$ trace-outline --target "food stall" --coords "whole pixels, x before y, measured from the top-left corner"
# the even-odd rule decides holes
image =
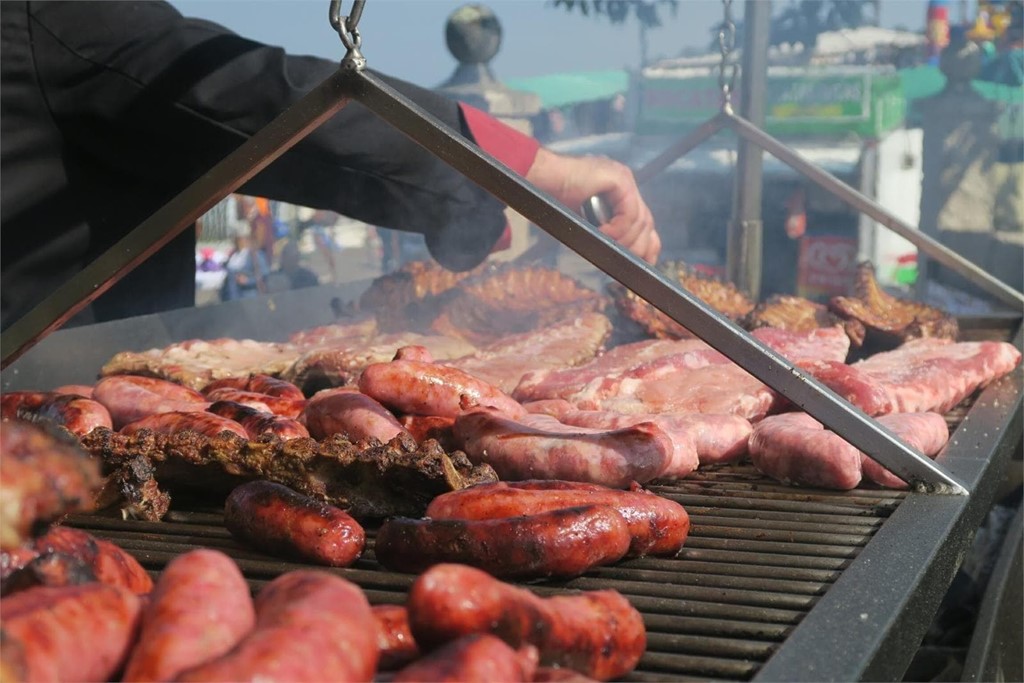
[[[692,517],[692,530],[681,552],[670,558],[644,557],[597,568],[569,580],[530,582],[528,588],[542,597],[614,588],[643,615],[647,649],[627,680],[896,680],[903,674],[972,538],[997,493],[1012,454],[1021,443],[1022,372],[1020,366],[945,415],[953,434],[935,463],[920,456],[679,285],[651,269],[476,150],[442,130],[368,73],[351,31],[358,19],[347,25],[332,5],[349,53],[337,77],[269,128],[266,138],[282,147],[339,105],[342,94],[357,91],[362,102],[431,149],[447,151],[460,171],[474,173],[495,193],[600,268],[771,387],[913,484],[908,491],[866,486],[843,492],[790,486],[763,475],[746,463],[705,468],[674,482],[652,481],[650,490],[683,505]],[[188,340],[227,338],[282,342],[298,331],[342,322],[347,302],[359,299],[369,283],[353,283],[53,332],[82,298],[82,289],[63,292],[64,300],[27,321],[6,342],[2,391],[47,390],[71,383],[90,383],[115,353],[153,349]],[[119,544],[155,574],[181,553],[197,547],[217,548],[233,558],[254,590],[287,571],[310,565],[277,559],[237,543],[223,525],[223,509],[200,500],[175,506],[161,522],[125,519],[116,511],[71,516],[67,523]],[[152,241],[184,225],[253,169],[245,150],[210,173],[207,184],[192,187],[139,230]],[[366,550],[353,566],[329,570],[357,584],[374,604],[402,604],[416,575],[383,569],[374,554],[376,527],[368,525]],[[958,320],[963,340],[996,339],[1022,345],[1021,315]],[[977,276],[969,267],[921,238],[914,237],[938,259]],[[111,275],[128,263],[97,265],[97,271]],[[145,247],[130,252],[129,260],[148,252]]]

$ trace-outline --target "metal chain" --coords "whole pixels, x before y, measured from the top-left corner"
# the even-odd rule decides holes
[[[723,111],[731,108],[731,97],[734,90],[738,72],[738,64],[731,60],[732,54],[735,47],[736,29],[732,14],[732,0],[722,0],[724,13],[723,21],[719,28],[718,37],[721,59],[719,68],[718,83],[722,96]],[[725,77],[729,70],[729,78]]]
[[[329,10],[329,18],[331,26],[337,31],[342,42],[348,51],[358,50],[361,44],[361,37],[357,27],[361,17],[366,0],[354,0],[351,12],[348,16],[341,16],[341,0],[331,0]]]

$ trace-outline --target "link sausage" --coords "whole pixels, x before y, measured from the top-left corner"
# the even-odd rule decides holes
[[[143,429],[148,429],[156,433],[167,434],[173,434],[184,431],[192,431],[210,437],[216,437],[226,430],[248,441],[249,437],[244,428],[235,421],[207,412],[184,412],[172,411],[142,418],[123,427],[120,432],[127,435],[135,434]]]
[[[395,683],[458,683],[476,681],[485,682],[530,683],[537,666],[537,649],[531,646],[526,646],[517,651],[498,638],[487,634],[479,633],[465,636],[446,645],[399,671],[391,681]]]
[[[343,567],[352,564],[362,553],[365,543],[365,532],[357,521],[340,509],[297,492],[283,485],[263,480],[241,484],[230,493],[225,503],[224,522],[230,533],[240,540],[270,554],[299,558],[327,566]]]
[[[675,502],[649,492],[636,485],[629,491],[622,491],[587,483],[541,480],[518,482],[502,482],[488,483],[445,493],[435,498],[427,508],[424,516],[435,519],[490,519],[531,515],[552,510],[585,505],[609,505],[627,520],[632,536],[630,556],[655,555],[674,555],[681,549],[690,529],[689,515],[682,506]]]
[[[399,413],[456,417],[466,409],[476,406],[490,406],[510,416],[519,417],[526,413],[522,405],[496,387],[455,368],[439,364],[408,360],[395,360],[390,362],[372,364],[363,371],[358,382],[359,390]]]
[[[0,398],[0,415],[4,419],[21,419],[30,421],[47,420],[62,426],[78,436],[84,436],[97,427],[112,428],[112,419],[108,410],[99,402],[74,394],[61,394],[54,392],[42,392],[20,391],[3,394]]]
[[[592,591],[569,596],[541,598],[526,589],[504,583],[481,571],[461,565],[445,564],[431,568],[416,579],[410,590],[407,602],[412,633],[422,647],[433,647],[471,633],[492,633],[513,647],[529,644],[538,647],[541,665],[566,667],[600,680],[618,678],[633,670],[646,648],[646,634],[642,616],[621,594],[612,590]]]
[[[309,431],[298,421],[268,412],[263,412],[249,406],[229,401],[216,401],[209,407],[208,412],[235,421],[243,427],[250,438],[256,439],[265,434],[272,434],[284,440],[309,437]]]
[[[110,681],[120,669],[133,643],[141,607],[141,599],[132,592],[102,583],[55,587],[41,586],[22,591],[0,600],[3,622],[0,628],[0,667],[4,680],[49,681]]]
[[[630,547],[631,539],[628,525],[620,514],[608,506],[590,505],[556,510],[523,517],[477,520],[444,520],[393,518],[384,522],[376,536],[375,551],[378,561],[390,570],[416,573],[438,563],[457,562],[478,567],[496,576],[526,578],[577,576],[596,566],[612,563],[624,557]]]
[[[171,681],[184,671],[222,656],[235,647],[255,625],[255,611],[248,584],[234,561],[222,552],[208,549],[198,549],[178,556],[169,563],[162,573],[142,613],[139,639],[128,660],[123,677],[127,681]]]
[[[421,655],[410,630],[407,609],[400,605],[378,605],[371,608],[377,623],[378,635],[378,645],[380,652],[379,670],[395,670],[418,658]]]
[[[82,530],[63,526],[56,526],[34,541],[33,547],[41,555],[55,552],[67,554],[80,560],[88,566],[100,582],[126,589],[139,595],[149,593],[153,587],[152,578],[134,557],[115,543],[95,537],[91,534]]]
[[[259,393],[277,397],[301,401],[306,397],[297,386],[285,380],[263,374],[254,374],[247,377],[235,377],[218,379],[203,387],[201,393],[206,395],[210,392],[220,388],[231,388]]]
[[[211,401],[231,401],[251,406],[261,410],[264,405],[274,414],[293,419],[297,418],[302,412],[305,407],[305,399],[298,400],[290,398],[283,398],[251,391],[224,387],[208,392],[205,397]]]
[[[209,404],[203,396],[194,390],[168,381],[155,378],[129,375],[115,375],[99,380],[93,390],[93,399],[104,405],[110,413],[114,428],[119,430],[128,424],[148,416],[168,412],[204,412]]]
[[[371,397],[349,388],[327,390],[319,392],[310,399],[305,409],[305,422],[312,437],[318,439],[324,439],[335,434],[345,434],[351,441],[355,442],[373,437],[385,444],[396,436],[406,432],[395,416],[386,408]]]
[[[377,629],[369,603],[360,588],[347,580],[323,571],[297,570],[280,576],[265,586],[256,597],[256,626],[233,650],[223,657],[185,672],[177,679],[183,681],[241,681],[245,680],[288,681],[368,681],[373,678],[378,662]]]

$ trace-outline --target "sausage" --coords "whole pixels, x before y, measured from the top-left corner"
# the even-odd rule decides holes
[[[278,577],[265,586],[256,597],[256,626],[231,652],[220,658],[184,672],[178,681],[224,681],[261,680],[274,681],[370,681],[373,677],[378,663],[377,632],[371,608],[361,589],[353,583],[327,572],[310,570],[296,570]]]
[[[409,345],[398,348],[392,360],[406,360],[417,361],[427,363],[434,363],[433,355],[427,347],[420,345]]]
[[[412,633],[423,648],[433,647],[471,633],[491,633],[515,648],[528,643],[538,648],[540,665],[566,667],[599,680],[618,678],[633,670],[646,648],[646,634],[642,616],[621,594],[613,590],[591,591],[569,596],[541,598],[528,590],[502,582],[477,569],[460,565],[446,564],[431,568],[415,580],[408,595],[407,605]]]
[[[254,392],[276,397],[302,401],[305,397],[301,390],[295,385],[285,380],[263,374],[253,374],[247,377],[234,377],[218,379],[203,387],[201,393],[205,395],[219,388],[230,388]]]
[[[410,360],[397,360],[386,363],[370,364],[361,374],[358,383],[359,390],[397,412],[421,415],[456,417],[466,409],[475,406],[490,406],[512,417],[520,417],[526,413],[522,405],[496,387],[455,368],[439,364]]]
[[[107,409],[98,402],[79,395],[48,392],[19,391],[5,394],[0,399],[0,415],[5,419],[20,419],[34,421],[41,419],[51,421],[65,428],[78,436],[84,436],[97,427],[112,428],[112,418]]]
[[[73,384],[69,384],[60,386],[54,389],[52,393],[63,394],[71,394],[81,396],[85,398],[92,398],[93,387],[91,385]]]
[[[595,683],[594,679],[567,668],[547,667],[538,667],[534,675],[533,683]]]
[[[54,551],[35,556],[23,566],[11,572],[0,584],[0,597],[37,586],[60,586],[79,585],[98,581],[92,567],[78,558],[66,553]]]
[[[365,531],[356,520],[340,509],[297,492],[283,485],[265,480],[259,480],[237,486],[229,495],[225,503],[224,522],[230,533],[238,539],[268,553],[302,559],[324,565],[338,567],[350,566],[361,555],[365,544]]]
[[[649,492],[636,485],[629,491],[614,490],[598,485],[574,482],[539,480],[487,483],[445,493],[435,498],[427,508],[424,516],[435,519],[490,519],[531,515],[552,510],[590,504],[607,505],[615,509],[628,523],[632,537],[629,555],[674,555],[681,549],[690,529],[689,515],[680,504]]]
[[[396,436],[406,432],[395,416],[386,408],[371,397],[348,388],[319,391],[308,403],[305,410],[305,422],[313,438],[323,439],[336,434],[346,435],[351,441],[355,442],[372,437],[386,443]]]
[[[148,416],[168,412],[204,412],[209,404],[201,394],[189,388],[161,379],[129,375],[116,375],[101,379],[93,388],[93,399],[104,405],[110,413],[114,428],[119,430],[128,424]]]
[[[184,671],[223,656],[240,642],[255,626],[255,609],[247,582],[233,560],[222,552],[209,549],[198,549],[177,556],[164,569],[142,613],[139,640],[130,655],[124,671],[123,681],[171,681]]]
[[[526,646],[517,651],[498,638],[484,633],[467,635],[446,645],[399,671],[391,680],[395,683],[437,683],[488,682],[529,683],[532,679],[537,666],[537,650],[531,646]]]
[[[645,422],[621,429],[606,431],[566,426],[549,417],[550,424],[542,428],[525,424],[489,408],[478,408],[456,417],[453,430],[457,441],[474,464],[485,463],[491,465],[502,480],[555,479],[596,483],[616,488],[627,488],[634,481],[645,483],[662,473],[673,458],[674,446],[668,435],[653,423]],[[532,415],[527,418],[533,421],[544,416]]]
[[[290,398],[283,398],[261,393],[224,387],[206,393],[206,398],[211,401],[230,401],[247,405],[263,410],[263,406],[274,414],[293,419],[297,418],[303,411],[305,407],[305,399],[297,400]]]
[[[63,526],[56,526],[34,541],[34,549],[41,554],[56,552],[64,553],[79,559],[91,568],[99,582],[123,588],[139,595],[149,593],[153,587],[153,582],[151,577],[133,556],[112,542],[97,538],[85,531]]]
[[[295,420],[270,413],[257,410],[252,407],[229,401],[216,401],[209,407],[208,412],[234,421],[242,426],[250,438],[256,439],[265,434],[273,434],[284,440],[299,438],[309,438],[309,433],[304,425]]]
[[[453,431],[454,418],[437,416],[402,415],[399,419],[400,423],[419,444],[431,438],[436,440],[446,452],[459,450],[459,446],[455,439]]]
[[[909,446],[921,452],[926,456],[934,458],[949,440],[949,429],[944,417],[940,414],[932,412],[923,413],[894,413],[876,418],[881,424],[889,429]],[[876,461],[861,453],[862,476],[882,486],[897,489],[908,489],[908,484]]]
[[[167,434],[173,434],[184,431],[192,431],[210,437],[216,437],[226,430],[248,441],[248,434],[244,428],[236,422],[227,418],[207,412],[188,412],[172,411],[142,418],[123,427],[120,432],[126,435],[134,434],[143,429],[149,429],[156,433]]]
[[[380,653],[380,658],[378,666],[379,670],[395,670],[418,658],[421,655],[410,630],[407,609],[400,605],[377,605],[372,608],[373,614],[377,624],[378,646]]]
[[[631,545],[629,527],[621,515],[608,506],[590,505],[549,511],[524,517],[478,520],[444,520],[392,518],[383,523],[376,536],[375,551],[377,560],[388,569],[416,573],[438,563],[455,562],[478,567],[496,576],[513,578],[568,577],[578,576],[593,567],[614,562],[625,556]]]
[[[141,606],[141,598],[129,591],[102,583],[54,587],[42,586],[22,591],[0,600],[3,622],[0,628],[0,671],[4,672],[4,680],[59,681],[110,681],[119,670],[130,650],[136,632]]]
[[[4,581],[16,572],[26,566],[39,555],[38,551],[29,546],[20,546],[7,550],[0,550],[0,581]]]

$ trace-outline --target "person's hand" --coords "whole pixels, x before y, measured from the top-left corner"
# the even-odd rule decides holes
[[[600,194],[606,198],[613,213],[613,218],[599,229],[605,234],[650,263],[655,263],[660,252],[661,244],[650,210],[640,195],[633,173],[627,166],[605,157],[595,156],[566,157],[541,148],[525,177],[528,181],[576,211],[589,197]]]

